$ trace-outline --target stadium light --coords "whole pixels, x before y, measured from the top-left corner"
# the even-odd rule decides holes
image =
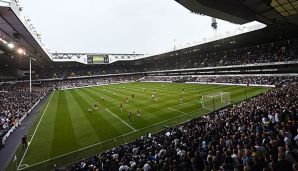
[[[18,53],[22,55],[23,54],[25,53],[24,49],[20,48],[17,50]]]
[[[9,43],[8,42],[1,38],[0,37],[0,41],[5,44]]]
[[[9,49],[12,49],[16,46],[12,43],[8,43],[7,45]]]

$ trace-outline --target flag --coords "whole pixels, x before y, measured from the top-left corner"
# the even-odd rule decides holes
[[[17,160],[17,156],[15,154],[14,159],[13,161],[16,162]]]

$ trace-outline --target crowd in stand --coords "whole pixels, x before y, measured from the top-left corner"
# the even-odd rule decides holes
[[[216,111],[209,114],[165,130],[154,135],[142,137],[131,143],[122,145],[102,153],[76,163],[67,167],[68,170],[94,170],[105,171],[112,170],[127,171],[142,170],[146,171],[157,170],[164,171],[168,170],[175,171],[216,171],[220,170],[224,171],[276,171],[280,170],[289,171],[298,171],[298,131],[297,123],[298,115],[298,85],[292,84],[275,88],[267,93],[222,110]]]
[[[29,92],[29,88],[23,84],[18,84],[16,85],[5,85],[0,86],[0,140],[11,128],[15,126],[17,127],[20,119],[30,110],[33,105],[50,91],[50,88],[44,87],[33,87],[33,89],[32,93]],[[1,140],[0,143],[1,145]]]
[[[238,75],[223,76],[225,75],[211,76],[213,75],[208,76],[204,75],[206,76],[147,76],[142,79],[142,81],[158,81],[179,82],[195,82],[216,83],[224,83],[239,84],[243,84],[250,85],[248,84],[269,85],[284,85],[289,83],[298,82],[298,75],[294,76],[278,76],[274,75],[268,76],[244,76]]]
[[[293,40],[288,40],[257,45],[252,46],[248,47],[243,47],[232,49],[227,49],[216,51],[216,48],[209,52],[204,52],[200,50],[184,52],[176,52],[175,54],[167,56],[163,56],[159,58],[150,58],[139,61],[143,67],[145,71],[149,71],[177,69],[197,68],[208,67],[224,66],[233,65],[254,64],[259,63],[278,62],[289,61],[298,61],[298,39],[291,39]]]

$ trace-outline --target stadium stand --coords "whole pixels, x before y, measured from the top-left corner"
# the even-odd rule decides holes
[[[49,92],[50,92],[52,88],[46,86],[40,87],[34,87],[32,93],[30,93],[29,88],[23,84],[16,84],[12,85],[4,85],[0,86],[0,134],[1,140],[2,138],[1,144],[5,142],[5,140],[8,136],[7,134],[8,132],[12,132],[15,128],[17,128],[26,115],[30,113],[31,108]]]
[[[144,67],[146,71],[164,70],[177,69],[183,69],[207,67],[225,66],[232,65],[252,64],[261,63],[277,62],[286,61],[297,61],[297,57],[298,53],[296,49],[298,45],[298,39],[294,39],[292,40],[288,40],[277,42],[272,42],[270,43],[234,49],[226,49],[223,51],[213,51],[209,53],[202,53],[199,51],[194,51],[186,54],[174,56],[168,56],[161,59],[159,58],[154,60],[149,58],[144,60]]]
[[[298,51],[297,52],[298,43],[298,39],[291,39],[281,41],[251,46],[242,47],[233,49],[228,49],[221,51],[213,51],[209,53],[202,53],[198,51],[194,51],[187,54],[183,53],[176,56],[169,56],[158,58],[147,58],[129,62],[118,62],[108,65],[101,66],[103,67],[79,65],[68,67],[56,66],[51,68],[47,68],[48,72],[44,72],[44,67],[37,66],[33,69],[37,72],[33,75],[34,79],[61,78],[85,76],[112,74],[142,72],[168,70],[181,69],[201,68],[210,67],[227,66],[251,64],[297,61]]]

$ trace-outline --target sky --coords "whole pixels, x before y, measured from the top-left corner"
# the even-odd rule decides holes
[[[229,22],[218,20],[218,28],[216,31],[211,28],[211,17],[194,14],[174,0],[37,0],[20,0],[23,7],[23,15],[28,16],[38,32],[41,33],[43,43],[53,52],[106,53],[139,53],[148,54],[164,50],[171,49],[175,46],[185,45],[189,43],[212,37],[216,34],[223,33],[234,29],[238,26]]]

